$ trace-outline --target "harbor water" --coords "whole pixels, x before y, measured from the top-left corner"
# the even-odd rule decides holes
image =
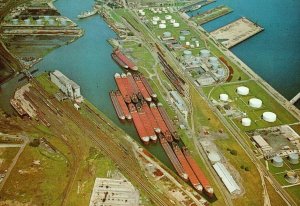
[[[257,0],[253,0],[249,2],[237,0],[217,0],[216,2],[189,13],[189,15],[196,15],[220,5],[226,5],[233,9],[233,12],[229,14],[214,20],[203,25],[204,29],[210,32],[235,20],[241,17],[245,17],[258,24],[266,30],[232,48],[231,51],[250,67],[250,68],[265,80],[280,93],[289,100],[293,98],[300,90],[300,37],[300,15],[299,11],[300,7],[300,1],[290,0],[283,1],[279,0],[267,0],[263,1]],[[296,106],[300,109],[300,100]]]

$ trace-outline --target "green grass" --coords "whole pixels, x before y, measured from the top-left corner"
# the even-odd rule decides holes
[[[57,93],[59,90],[59,88],[51,82],[49,78],[48,73],[44,73],[40,75],[36,78],[37,80],[48,93],[53,94]]]
[[[245,131],[248,131],[256,129],[269,127],[294,123],[298,120],[291,114],[279,103],[274,99],[263,89],[254,81],[250,80],[250,81],[242,83],[229,84],[225,84],[220,86],[202,88],[207,96],[210,94],[209,98],[214,98],[215,100],[219,100],[219,96],[221,93],[225,93],[229,95],[229,99],[233,101],[229,104],[234,108],[236,108],[243,112],[247,114],[247,115],[252,121],[251,126],[247,127],[242,126],[239,118],[233,120],[236,125],[241,129]],[[261,119],[262,114],[267,111],[274,112],[277,116],[277,120],[273,123],[267,122]],[[248,100],[251,98],[258,98],[263,101],[263,105],[261,108],[255,109],[248,105]],[[245,96],[241,96],[236,93],[236,88],[239,86],[244,86],[249,87],[250,91],[249,95]]]
[[[300,187],[299,185],[297,186],[286,188],[285,189],[291,196],[297,204],[298,205],[300,205],[300,197],[299,199],[300,195]]]

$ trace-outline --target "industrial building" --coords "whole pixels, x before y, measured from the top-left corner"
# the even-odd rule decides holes
[[[171,94],[172,99],[176,106],[179,110],[179,111],[185,115],[187,115],[188,111],[188,109],[184,101],[181,97],[177,91],[170,91],[170,96]]]
[[[82,97],[80,91],[80,86],[73,81],[68,78],[58,70],[53,71],[55,72],[50,73],[50,78],[53,83],[57,86],[58,86],[61,91],[70,98],[74,100],[78,100],[82,99]]]
[[[272,148],[264,139],[261,135],[256,135],[252,137],[252,138],[258,147],[261,148],[262,152],[265,154],[272,152]]]
[[[134,188],[134,187],[131,183],[124,179],[118,179],[100,178],[96,178],[94,185],[94,186],[91,197],[89,206],[113,206],[111,205],[118,206],[138,206],[139,204],[139,194],[138,190]]]
[[[234,179],[226,168],[222,163],[218,162],[214,164],[213,167],[224,184],[228,190],[231,194],[238,193],[241,191],[240,187],[239,187]]]

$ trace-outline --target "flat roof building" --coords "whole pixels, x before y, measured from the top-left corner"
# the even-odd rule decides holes
[[[137,189],[128,181],[124,179],[118,179],[100,178],[96,178],[95,181],[93,190],[89,206],[138,206],[139,204],[139,193]]]

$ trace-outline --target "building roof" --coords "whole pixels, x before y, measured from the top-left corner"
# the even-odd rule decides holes
[[[52,74],[56,76],[63,84],[70,84],[74,90],[75,89],[80,88],[80,86],[72,80],[71,80],[64,75],[64,74],[57,70],[55,70]]]
[[[252,137],[254,140],[261,148],[270,147],[270,145],[263,139],[261,135],[256,135]]]

